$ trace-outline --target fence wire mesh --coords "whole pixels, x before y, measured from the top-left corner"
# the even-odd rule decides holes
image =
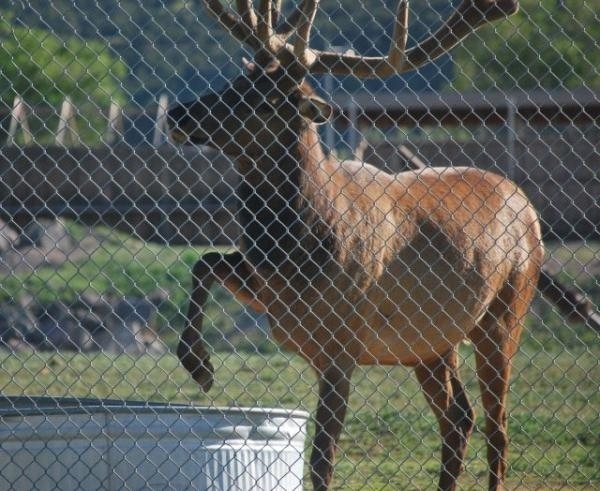
[[[392,70],[384,58],[375,77],[359,77],[360,57],[384,56],[403,36],[393,37],[399,0],[324,0],[318,3],[309,45],[328,54],[310,50],[301,69],[287,60],[293,51],[280,40],[290,24],[301,33],[313,3],[238,2],[31,0],[3,2],[0,11],[0,483],[1,489],[370,489],[451,489],[462,466],[459,489],[497,488],[520,489],[597,489],[600,485],[600,313],[600,3],[596,0],[520,0],[520,12],[475,31],[441,57],[428,56],[457,34],[445,33],[427,47],[410,50],[457,12],[464,14],[454,29],[516,6],[509,0],[413,1],[409,10],[407,66]],[[522,193],[504,178],[515,182],[538,211],[546,250],[542,261],[536,222]],[[302,34],[289,37],[299,61]],[[204,3],[229,11],[218,21]],[[520,321],[525,327],[517,349]]]

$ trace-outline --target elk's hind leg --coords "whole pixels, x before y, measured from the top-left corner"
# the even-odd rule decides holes
[[[442,467],[439,482],[439,490],[456,490],[456,483],[461,470],[469,438],[472,432],[474,424],[474,412],[468,399],[463,385],[458,376],[458,355],[455,349],[445,356],[436,360],[418,365],[415,369],[416,374],[424,392],[427,401],[435,414],[439,424],[442,440]]]
[[[192,277],[192,291],[187,316],[187,323],[178,345],[177,354],[182,364],[204,391],[208,391],[212,386],[214,369],[209,359],[209,355],[205,348],[202,337],[203,309],[209,294],[210,289],[215,281],[223,285],[241,302],[260,312],[267,311],[257,298],[253,286],[252,276],[241,253],[222,254],[217,252],[211,252],[199,259],[193,268]]]
[[[477,327],[470,335],[475,348],[476,362],[482,401],[485,413],[485,430],[487,441],[487,456],[489,467],[489,489],[496,491],[504,489],[508,445],[507,422],[507,409],[506,404],[513,357],[517,349],[522,330],[522,321],[526,313],[535,290],[535,282],[522,275],[503,289]]]

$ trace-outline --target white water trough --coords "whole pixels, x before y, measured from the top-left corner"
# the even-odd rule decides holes
[[[302,490],[303,455],[308,413],[281,409],[206,407],[137,402],[39,397],[0,397],[0,489],[25,490],[35,489],[136,490],[193,490],[238,491],[271,490],[291,491]]]

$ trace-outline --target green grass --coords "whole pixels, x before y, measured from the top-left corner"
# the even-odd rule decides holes
[[[231,248],[185,247],[168,247],[140,242],[125,234],[98,227],[92,232],[97,245],[78,261],[67,261],[59,267],[24,268],[20,271],[3,275],[0,271],[0,302],[10,302],[19,303],[23,297],[42,308],[58,300],[68,305],[76,302],[83,293],[102,294],[114,297],[152,297],[157,295],[163,298],[153,326],[163,341],[173,348],[178,333],[182,328],[187,307],[191,282],[191,269],[196,261],[209,250],[227,251]],[[215,287],[205,308],[206,321],[215,329],[209,331],[207,341],[218,349],[230,349],[234,342],[239,349],[266,351],[274,351],[274,345],[260,332],[250,332],[242,337],[236,328],[235,320],[241,316],[244,310],[224,289]],[[85,228],[68,222],[68,230],[75,240],[82,240],[89,232]]]
[[[59,267],[41,267],[33,270],[26,268],[22,271],[1,277],[0,290],[0,301],[15,300],[27,293],[32,296],[42,305],[58,300],[68,303],[76,300],[79,294],[91,291],[97,293],[113,293],[123,295],[148,295],[160,289],[170,292],[176,300],[182,300],[187,294],[185,289],[188,285],[190,267],[201,253],[201,249],[185,249],[177,250],[139,242],[117,233],[95,233],[97,240],[97,246],[89,251],[85,258],[78,261],[67,261]],[[72,235],[77,236],[82,233],[81,228],[71,225]]]
[[[220,352],[212,356],[216,369],[216,382],[209,395],[201,393],[171,353],[159,357],[97,354],[47,353],[20,351],[13,354],[0,353],[0,393],[7,395],[40,395],[113,398],[218,405],[280,407],[312,411],[316,403],[315,376],[301,359],[287,354],[259,354]],[[600,470],[597,463],[600,458],[600,351],[597,346],[580,346],[575,350],[565,350],[557,342],[541,351],[529,349],[527,338],[524,347],[517,356],[510,396],[509,426],[511,439],[509,481],[509,489],[593,489],[600,485]],[[335,476],[335,490],[359,490],[433,489],[437,480],[440,444],[435,419],[426,405],[411,371],[402,367],[370,367],[357,370]],[[462,348],[463,363],[462,374],[478,413],[477,428],[472,438],[460,489],[482,489],[487,477],[482,418],[473,366],[472,348],[466,346]]]
[[[215,352],[216,382],[209,395],[201,393],[172,354],[177,334],[180,330],[187,301],[191,266],[205,249],[167,248],[144,244],[105,230],[98,246],[85,261],[67,263],[59,268],[41,268],[0,278],[0,300],[18,301],[26,292],[42,304],[58,300],[72,302],[85,291],[123,295],[150,295],[159,289],[167,294],[156,324],[160,335],[172,350],[160,357],[59,352],[47,353],[24,350],[14,352],[0,351],[0,393],[7,395],[41,395],[112,398],[219,405],[281,407],[313,411],[316,403],[315,376],[301,359],[274,350],[271,342],[259,331],[235,334],[234,318],[243,310],[223,289],[215,289],[207,309],[207,337]],[[597,334],[582,326],[566,326],[545,302],[537,300],[534,312],[528,319],[522,346],[515,361],[509,406],[510,450],[508,489],[564,490],[600,489],[600,342]],[[435,421],[410,370],[400,367],[359,368],[353,378],[354,385],[334,479],[335,490],[365,490],[432,489],[437,484],[440,442]],[[463,378],[477,411],[477,428],[471,441],[460,489],[484,489],[487,477],[483,425],[471,346],[462,347]],[[552,257],[563,266],[562,280],[573,279],[600,304],[600,244],[574,247],[551,246]],[[74,236],[82,233],[78,227],[72,226]]]

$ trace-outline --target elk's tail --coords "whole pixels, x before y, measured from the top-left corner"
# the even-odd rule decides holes
[[[543,267],[541,273],[538,283],[538,288],[542,295],[554,304],[567,321],[575,323],[582,323],[600,332],[600,314],[591,301],[581,292],[572,287],[568,287],[560,282]]]

